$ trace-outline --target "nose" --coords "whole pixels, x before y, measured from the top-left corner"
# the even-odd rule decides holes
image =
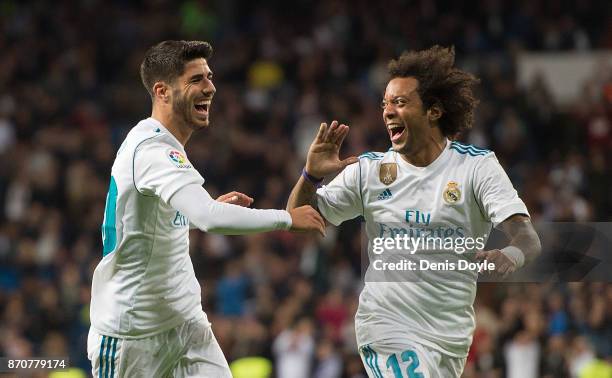
[[[203,94],[204,94],[208,97],[212,97],[216,92],[216,88],[213,83],[212,80],[207,79],[206,78],[204,87],[202,90]]]
[[[392,103],[386,103],[383,109],[383,119],[386,121],[395,119],[397,115],[395,107]]]

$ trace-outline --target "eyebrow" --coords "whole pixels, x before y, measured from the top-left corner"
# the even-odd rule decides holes
[[[204,78],[205,75],[201,73],[197,73],[199,74],[195,74],[191,76],[190,76],[188,80],[200,79]],[[208,71],[206,74],[206,77],[209,77],[213,75],[213,73],[212,71]]]
[[[400,98],[404,98],[408,100],[409,99],[409,95],[401,94],[400,95],[396,95],[390,98],[390,100],[394,100]],[[385,101],[385,98],[383,94],[382,100]]]

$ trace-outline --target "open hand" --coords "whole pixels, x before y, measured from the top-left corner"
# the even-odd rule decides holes
[[[357,162],[358,158],[354,156],[341,160],[339,158],[339,152],[342,144],[349,131],[349,126],[342,124],[338,125],[338,121],[334,120],[328,128],[327,123],[322,123],[316,137],[310,147],[308,153],[306,165],[306,171],[312,176],[316,178],[321,178],[338,171],[350,164]]]
[[[245,207],[249,207],[253,203],[254,199],[242,193],[235,191],[233,191],[226,194],[219,196],[216,200],[220,202],[228,203],[236,205]]]

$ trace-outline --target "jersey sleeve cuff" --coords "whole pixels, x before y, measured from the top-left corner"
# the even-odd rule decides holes
[[[291,216],[288,211],[283,210],[279,210],[279,217],[278,228],[284,230],[289,230],[292,226],[292,220]]]
[[[496,227],[511,216],[517,214],[523,214],[527,216],[530,216],[527,209],[525,205],[522,201],[507,204],[501,208],[499,210],[496,214],[491,220],[493,223],[494,227]]]
[[[330,207],[326,201],[324,195],[323,197],[322,192],[325,187],[322,187],[317,190],[316,198],[317,202],[317,209],[324,219],[329,222],[335,226],[339,226],[342,222],[342,220],[335,219],[335,218],[330,210]]]

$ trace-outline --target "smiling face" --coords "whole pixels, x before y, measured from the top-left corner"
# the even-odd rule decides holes
[[[428,118],[428,114],[423,107],[423,104],[417,90],[419,81],[412,77],[398,77],[390,80],[386,88],[382,103],[383,113],[383,118],[394,150],[403,154],[408,154],[412,153],[418,149],[425,143],[430,136],[432,131]]]
[[[190,128],[195,131],[209,126],[209,115],[210,105],[216,89],[212,81],[212,72],[209,67],[206,60],[202,58],[197,58],[186,63],[183,74],[176,79],[172,86],[172,109],[177,119]]]

